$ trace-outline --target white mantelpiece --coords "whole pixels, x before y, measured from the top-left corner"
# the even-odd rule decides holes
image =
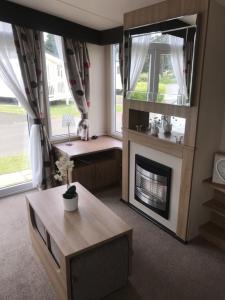
[[[178,212],[180,192],[181,176],[182,159],[176,157],[153,149],[142,145],[131,142],[130,145],[130,167],[129,202],[133,205],[158,222],[172,231],[176,233],[177,226]],[[138,154],[152,160],[172,168],[171,188],[170,205],[169,212],[169,216],[168,220],[164,218],[159,215],[139,202],[135,200],[135,154]]]

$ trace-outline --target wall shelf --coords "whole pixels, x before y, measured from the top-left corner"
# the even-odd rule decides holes
[[[159,132],[158,136],[155,136],[150,133],[146,131],[139,131],[131,129],[129,129],[130,132],[134,132],[138,134],[140,134],[146,136],[146,137],[154,140],[161,141],[178,145],[178,146],[182,146],[183,145],[183,141],[182,143],[176,143],[176,136],[184,136],[180,134],[175,132],[172,132],[170,136],[165,136],[163,132]]]
[[[208,178],[204,180],[203,179],[203,183],[208,185],[209,187],[214,189],[214,198],[210,200],[203,203],[203,206],[210,210],[211,212],[211,221],[201,226],[200,225],[199,231],[200,233],[204,238],[218,247],[224,250],[225,250],[225,185],[221,184],[214,183],[212,182],[212,178]]]
[[[225,250],[225,230],[220,227],[217,225],[211,222],[209,222],[205,224],[201,226],[200,226],[199,230],[201,235],[207,240],[216,246],[224,250]]]
[[[220,201],[216,199],[212,199],[208,201],[202,204],[206,207],[218,214],[224,217],[225,217],[225,203],[223,203]]]
[[[182,144],[178,144],[170,141],[170,140],[157,137],[150,135],[152,134],[147,134],[143,132],[136,131],[131,129],[124,129],[126,128],[122,129],[128,134],[128,138],[129,140],[134,142],[139,143],[146,145],[150,147],[177,157],[182,158],[183,156],[183,150],[185,146]]]
[[[221,184],[214,183],[212,182],[212,178],[208,178],[204,180],[203,179],[203,183],[206,183],[207,184],[214,189],[223,193],[225,193],[225,185]]]

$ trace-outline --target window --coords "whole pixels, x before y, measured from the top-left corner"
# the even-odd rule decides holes
[[[2,196],[31,186],[31,172],[28,147],[29,143],[29,135],[27,117],[27,113],[20,105],[13,91],[14,90],[19,89],[19,84],[16,85],[17,89],[11,82],[11,78],[16,79],[20,84],[22,80],[18,59],[13,37],[12,28],[10,24],[2,22],[0,22],[0,29],[1,37],[0,41],[1,47],[0,55],[1,65],[0,88],[0,134],[1,138],[0,149],[0,196]],[[7,74],[10,74],[10,79]]]
[[[76,106],[71,94],[69,85],[68,84],[65,72],[63,57],[59,54],[62,53],[62,49],[61,38],[52,34],[44,33],[45,56],[46,62],[46,67],[48,87],[48,98],[50,126],[50,136],[54,138],[58,138],[63,135],[67,134],[67,128],[62,126],[62,119],[64,115],[73,115],[75,122],[75,127],[71,127],[71,132],[75,134],[78,123],[80,119],[80,113]]]
[[[123,103],[123,93],[121,75],[120,71],[119,52],[119,44],[116,44],[112,46],[112,47],[113,77],[113,94],[112,121],[112,133],[121,134],[122,132],[122,123]]]
[[[172,59],[171,48],[168,42],[170,36],[166,34],[158,34],[154,36],[154,41],[150,42],[148,52],[141,72],[138,78],[134,91],[130,91],[130,97],[135,100],[152,101],[162,102],[166,103],[171,104],[179,103],[180,92],[179,89],[179,85],[176,78],[172,63]]]
[[[13,93],[9,89],[0,78],[0,133],[1,137],[0,150],[0,189],[4,188],[8,188],[20,184],[26,183],[31,181],[31,170],[29,160],[28,146],[29,144],[29,136],[27,119],[27,115],[25,111],[19,104]]]

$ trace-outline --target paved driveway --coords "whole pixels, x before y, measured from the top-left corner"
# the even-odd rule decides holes
[[[26,116],[17,114],[1,113],[0,114],[0,156],[16,155],[21,153],[22,152],[26,151],[27,148],[28,150],[28,134],[27,121]]]

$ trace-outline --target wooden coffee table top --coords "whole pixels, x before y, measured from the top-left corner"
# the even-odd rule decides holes
[[[78,183],[75,183],[79,197],[78,202],[78,210],[74,212],[65,212],[63,208],[63,202],[62,195],[66,188],[66,186],[61,186],[44,191],[40,191],[26,195],[27,200],[41,220],[47,231],[52,237],[64,255],[68,256],[80,253],[105,242],[125,234],[132,235],[132,228],[129,226],[91,193]]]

